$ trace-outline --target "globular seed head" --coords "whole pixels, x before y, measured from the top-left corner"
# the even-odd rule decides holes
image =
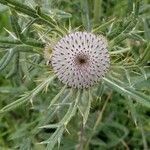
[[[76,32],[68,35],[67,35],[58,41],[54,47],[52,54],[51,60],[54,71],[60,80],[61,81],[71,87],[76,88],[87,88],[94,85],[97,82],[103,77],[108,70],[110,64],[110,60],[107,47],[107,41],[105,37],[101,36],[97,36],[91,33],[83,32]]]

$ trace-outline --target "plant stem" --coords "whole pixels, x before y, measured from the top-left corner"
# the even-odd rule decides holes
[[[77,150],[83,150],[84,138],[84,130],[83,119],[80,124],[80,128],[79,137],[79,144],[77,148]]]
[[[91,31],[91,26],[89,17],[89,13],[88,0],[80,0],[82,15],[82,21],[83,25],[87,31]]]
[[[102,7],[101,9],[102,0],[95,0],[94,3],[94,22],[96,25],[99,21],[101,14]]]
[[[92,130],[92,132],[85,145],[85,150],[87,150],[92,137],[93,137],[93,135],[95,132],[102,119],[103,114],[106,108],[108,102],[111,97],[112,93],[112,91],[108,96],[103,106],[101,111],[99,113],[96,121]]]

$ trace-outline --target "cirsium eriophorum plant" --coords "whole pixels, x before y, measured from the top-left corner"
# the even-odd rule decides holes
[[[1,55],[0,66],[0,70],[8,83],[2,84],[0,91],[3,95],[1,97],[1,107],[2,121],[12,125],[9,130],[5,131],[7,127],[4,123],[1,133],[0,146],[8,142],[8,147],[32,149],[30,145],[34,144],[33,149],[45,149],[45,143],[48,150],[52,149],[58,141],[60,149],[66,149],[71,146],[74,149],[87,149],[91,147],[109,149],[118,146],[128,148],[131,142],[134,148],[138,148],[142,145],[146,150],[149,141],[145,133],[147,126],[143,127],[142,123],[147,124],[147,119],[143,117],[150,106],[150,101],[148,96],[149,92],[146,84],[149,79],[149,69],[147,64],[149,59],[149,49],[148,36],[147,27],[146,14],[142,12],[142,4],[131,2],[130,5],[122,3],[117,4],[111,9],[104,8],[100,9],[100,6],[110,6],[109,2],[102,2],[102,4],[96,0],[89,8],[88,1],[62,4],[66,10],[69,8],[74,12],[72,5],[80,7],[82,11],[82,18],[79,19],[80,11],[74,18],[74,13],[70,14],[54,9],[50,13],[46,2],[42,6],[42,3],[38,5],[33,2],[26,2],[22,3],[18,1],[4,0],[0,0],[0,2],[10,17],[10,22],[11,28],[5,28],[5,36],[0,38]],[[117,7],[121,7],[121,5],[125,5],[128,10],[128,17],[125,17],[122,13],[118,13]],[[138,145],[133,142],[136,139],[143,139],[143,143]],[[129,132],[137,136],[130,139]],[[135,126],[140,130],[132,131]],[[142,27],[141,18],[145,18]],[[129,117],[133,119],[128,125]],[[12,99],[8,98],[6,92]],[[94,7],[94,12],[92,12],[92,7]],[[126,14],[126,9],[122,12]],[[45,61],[48,61],[48,65],[46,65]],[[104,12],[98,12],[104,9]],[[9,120],[15,121],[10,123]],[[5,133],[8,136],[4,137]],[[108,43],[106,42],[107,37]]]

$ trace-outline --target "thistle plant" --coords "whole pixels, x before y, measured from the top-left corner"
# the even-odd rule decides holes
[[[150,142],[149,133],[149,118],[150,98],[149,83],[150,71],[149,67],[150,51],[150,46],[149,42],[150,38],[148,0],[138,1],[129,0],[119,2],[115,0],[114,2],[98,0],[90,1],[92,0],[68,1],[63,0],[57,1],[47,1],[0,0],[0,11],[3,12],[0,27],[0,80],[1,84],[0,91],[0,149],[46,149],[50,150],[59,148],[66,150],[75,149],[79,150],[98,149],[149,149]],[[7,24],[4,23],[7,19]]]

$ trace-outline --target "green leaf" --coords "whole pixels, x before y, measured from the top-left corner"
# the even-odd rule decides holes
[[[47,149],[48,150],[52,150],[53,149],[55,145],[59,140],[62,136],[63,133],[65,129],[63,125],[62,127],[58,128],[50,138],[47,142],[48,142],[46,150]]]
[[[92,32],[96,33],[96,32],[109,28],[107,27],[115,21],[115,18],[112,19],[104,23],[92,30]]]
[[[28,93],[24,94],[23,97],[7,105],[0,110],[0,113],[2,113],[13,110],[14,109],[24,103],[28,101],[29,100],[31,100],[32,101],[35,96],[46,87],[48,87],[48,85],[52,82],[55,77],[56,76],[51,76],[49,77],[40,84],[34,89]]]
[[[102,123],[101,129],[100,128],[99,132],[102,130],[105,135],[107,139],[107,141],[103,142],[102,141],[102,140],[97,138],[93,138],[91,141],[92,144],[101,146],[102,147],[107,148],[107,149],[115,146],[121,142],[124,138],[126,138],[129,132],[127,128],[124,126],[116,122],[112,122],[114,121],[110,122]]]
[[[10,49],[7,53],[9,54],[5,54],[2,59],[1,62],[0,67],[0,71],[1,71],[9,64],[13,57],[16,52],[15,49]]]
[[[131,100],[130,95],[126,100],[129,102],[127,103],[131,112],[131,115],[133,119],[136,126],[137,126],[137,118],[138,114],[136,113],[136,109],[133,103],[133,100]]]
[[[117,80],[113,78],[104,78],[104,82],[112,89],[113,89],[121,94],[123,94],[125,96],[129,96],[134,99],[139,103],[146,107],[149,107],[150,109],[150,98],[144,94],[134,90],[133,88],[127,87],[117,82]]]
[[[51,129],[60,127],[62,125],[59,123],[55,123],[57,124],[50,124],[39,127],[40,129],[47,128],[49,129],[50,127]]]
[[[87,121],[91,106],[92,96],[89,89],[87,92],[87,90],[83,90],[82,93],[82,95],[78,105],[79,110],[83,118],[83,125],[85,125]]]
[[[77,109],[77,107],[80,97],[80,90],[78,90],[77,93],[76,97],[74,102],[71,103],[67,112],[60,122],[58,122],[62,125],[65,125],[65,127],[76,113]]]
[[[40,117],[40,120],[38,124],[34,130],[33,129],[33,134],[37,134],[42,128],[43,126],[47,126],[47,127],[50,125],[44,125],[47,124],[54,116],[55,114],[56,116],[56,113],[59,109],[59,111],[63,110],[63,107],[60,106],[61,104],[63,106],[63,104],[67,102],[70,98],[72,96],[72,92],[73,92],[71,89],[70,91],[63,100],[60,105],[54,105],[54,106],[49,109],[46,110],[44,114],[42,120]]]
[[[92,95],[89,89],[89,93],[87,101],[87,108],[85,110],[83,117],[83,125],[85,125],[88,119],[88,118],[90,111],[92,99]]]
[[[7,37],[4,37],[0,36],[0,44],[8,44],[15,45],[22,44],[19,40],[15,40],[11,38]]]
[[[66,89],[67,85],[65,85],[59,92],[51,101],[50,106],[49,104],[49,109],[52,105],[56,104],[55,103],[64,92]]]
[[[65,128],[66,127],[62,126],[58,128],[57,129],[51,137],[47,140],[40,143],[41,144],[47,144],[47,146],[46,150],[52,150],[56,144],[62,136],[63,132],[64,132]]]
[[[144,52],[141,57],[141,59],[140,57],[137,61],[137,64],[142,65],[149,62],[147,61],[150,61],[150,42],[147,46],[147,47],[144,51]]]
[[[24,35],[20,32],[22,32],[21,29],[21,28],[18,22],[18,17],[15,11],[13,10],[11,11],[12,15],[10,16],[11,24],[12,28],[17,38],[21,40],[22,42],[25,38]]]
[[[7,67],[7,66],[14,57],[14,55],[19,55],[19,52],[33,52],[33,48],[30,46],[20,45],[18,46],[17,46],[8,50],[8,51],[3,57],[0,61],[0,71],[1,71]],[[15,68],[11,71],[14,71],[10,74],[13,74],[16,68]],[[12,75],[8,75],[8,77],[10,76]],[[16,57],[17,59],[17,56]]]
[[[50,17],[41,12],[39,7],[35,8],[38,10],[34,10],[34,9],[30,7],[15,0],[11,1],[13,0],[0,0],[0,3],[10,7],[11,8],[15,10],[25,14],[31,17],[35,18],[39,18],[41,22],[42,21],[44,23],[49,25],[49,26],[54,28],[56,25],[55,20]]]

